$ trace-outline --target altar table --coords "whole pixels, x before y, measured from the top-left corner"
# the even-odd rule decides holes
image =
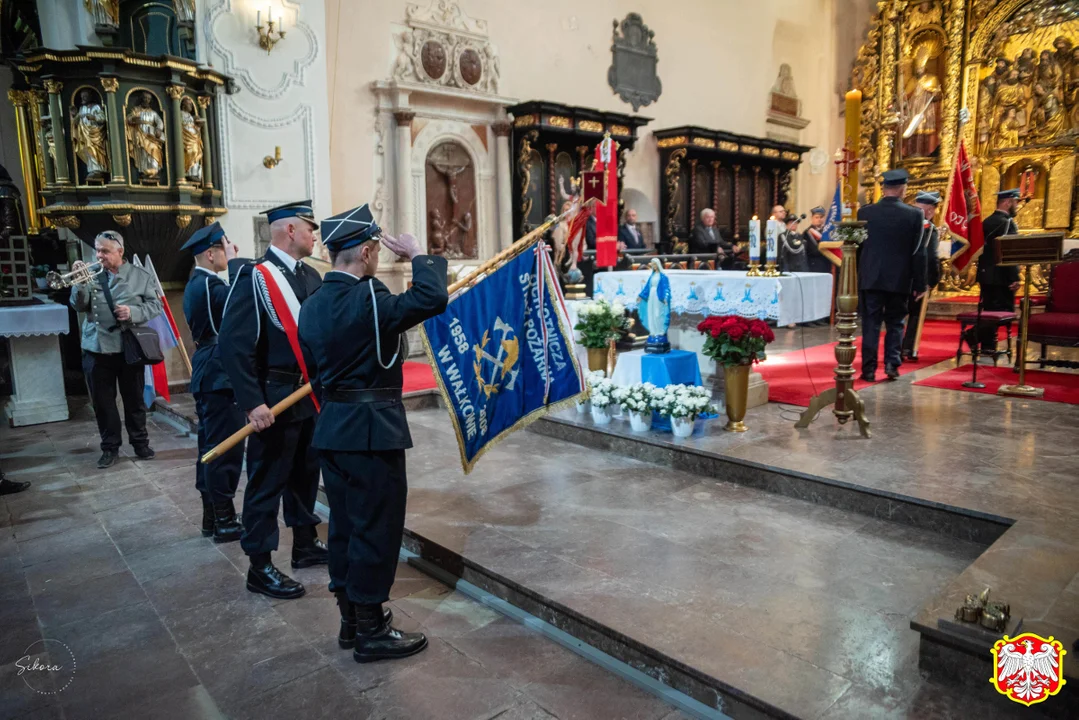
[[[705,316],[735,314],[743,317],[774,320],[780,326],[820,319],[831,315],[832,275],[827,273],[794,273],[777,277],[749,277],[742,271],[667,270],[672,297],[671,313]],[[650,270],[601,272],[595,275],[593,298],[619,302],[631,309],[636,309],[638,296],[651,274]]]
[[[0,306],[0,336],[9,338],[12,379],[15,393],[8,401],[3,414],[14,427],[67,420],[69,416],[58,335],[67,333],[69,329],[67,307],[37,296],[40,302],[34,305],[14,306]]]

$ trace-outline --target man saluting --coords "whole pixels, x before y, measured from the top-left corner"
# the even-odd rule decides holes
[[[394,580],[404,525],[407,490],[405,452],[412,444],[402,400],[402,362],[399,339],[410,328],[443,312],[448,302],[446,282],[447,264],[445,258],[423,255],[415,238],[405,233],[398,238],[383,235],[366,205],[324,221],[325,241],[334,267],[326,274],[323,289],[300,310],[299,338],[315,390],[323,405],[315,430],[314,446],[318,448],[330,511],[329,544],[331,589],[336,595],[341,614],[340,647],[353,648],[357,663],[410,656],[426,648],[427,640],[421,633],[402,633],[391,626],[392,615],[383,608]],[[395,296],[376,277],[380,241],[394,254],[412,261],[412,288]]]
[[[270,554],[278,548],[278,508],[283,502],[285,524],[293,530],[292,565],[293,569],[327,563],[327,550],[314,533],[320,518],[314,513],[319,478],[318,459],[310,445],[317,407],[309,396],[275,418],[269,409],[308,381],[295,329],[300,306],[322,285],[318,273],[301,261],[313,253],[317,227],[309,200],[267,210],[272,243],[262,260],[243,266],[231,290],[220,335],[221,356],[238,404],[256,430],[247,443],[247,477],[242,518],[244,529],[240,544],[251,563],[246,581],[250,591],[288,600],[304,595],[305,587],[275,568]]]

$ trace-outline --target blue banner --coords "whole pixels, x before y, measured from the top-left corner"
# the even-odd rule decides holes
[[[532,248],[512,259],[454,299],[443,314],[424,323],[421,329],[437,382],[450,413],[457,436],[464,470],[467,474],[484,451],[503,436],[541,417],[550,406],[574,400],[586,389],[575,353],[572,333],[549,255]]]
[[[837,182],[836,188],[833,200],[828,212],[824,226],[821,233],[821,242],[831,241],[833,233],[843,218],[842,186],[841,182]]]

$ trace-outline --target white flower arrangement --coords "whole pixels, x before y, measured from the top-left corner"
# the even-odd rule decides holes
[[[614,395],[617,390],[612,381],[606,378],[604,371],[595,371],[588,374],[588,382],[590,389],[590,399],[593,407],[600,408],[606,408],[612,404],[615,400]]]
[[[699,415],[707,413],[714,413],[715,410],[711,404],[711,393],[709,389],[697,386],[688,386],[679,384],[658,388],[652,393],[653,408],[663,416],[674,418],[694,418]]]
[[[620,333],[630,327],[630,320],[626,315],[625,307],[620,303],[612,303],[601,299],[575,305],[577,316],[577,322],[573,329],[580,332],[581,343],[584,347],[593,349],[606,348],[610,340],[616,340],[620,337]]]
[[[651,383],[645,383],[616,388],[613,394],[614,401],[621,405],[625,411],[640,413],[652,412],[654,392],[658,389]]]

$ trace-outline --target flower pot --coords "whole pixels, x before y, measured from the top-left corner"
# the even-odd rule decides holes
[[[629,416],[632,432],[645,432],[651,429],[652,422],[652,411],[647,411],[643,412],[629,411]]]
[[[34,279],[37,289],[42,290],[46,290],[48,287],[47,282],[45,277],[39,277]]]
[[[671,420],[672,431],[675,437],[680,438],[687,438],[692,435],[694,427],[694,417],[672,417]]]
[[[589,408],[589,401],[583,402],[576,402],[576,409],[578,414],[583,414],[587,412]]]
[[[729,422],[725,425],[724,430],[735,432],[745,432],[747,429],[743,422],[746,413],[748,392],[749,376],[751,364],[724,366],[724,375],[725,389],[724,393],[726,414]]]
[[[608,350],[605,346],[604,348],[587,348],[588,362],[589,371],[602,371],[606,372],[607,368]]]
[[[611,417],[608,411],[609,407],[599,407],[594,404],[591,407],[591,413],[594,425],[605,425],[610,423]]]

